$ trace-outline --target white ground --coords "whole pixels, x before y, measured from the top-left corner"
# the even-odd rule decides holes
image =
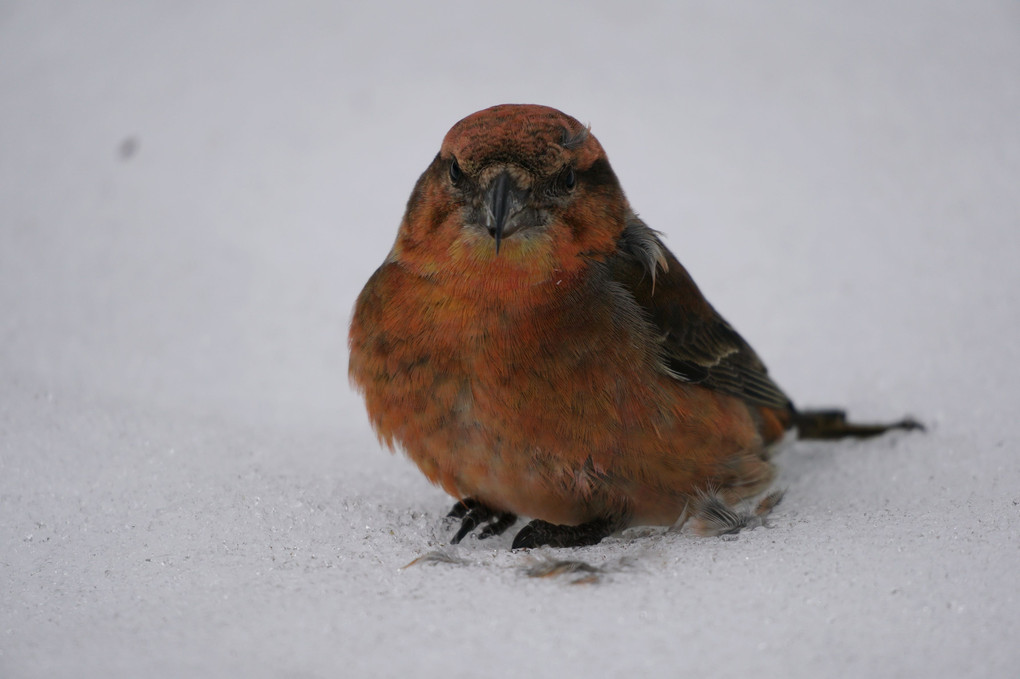
[[[1020,387],[1020,10],[1015,2],[661,3],[624,10],[621,3],[373,4],[236,2],[21,2],[0,3],[0,677],[658,676],[767,677],[1015,677],[1020,659],[1020,465],[1018,461]],[[409,191],[450,125],[475,109],[507,101],[548,103],[593,124],[638,212],[661,231],[715,304],[758,349],[781,384],[803,405],[845,405],[860,418],[919,416],[930,431],[857,443],[797,444],[780,456],[787,495],[769,528],[730,541],[643,530],[568,554],[609,571],[593,585],[523,574],[536,555],[508,552],[509,539],[467,543],[452,553],[467,563],[402,566],[446,542],[440,518],[451,502],[401,457],[381,451],[346,377],[346,327],[355,294],[389,249]]]

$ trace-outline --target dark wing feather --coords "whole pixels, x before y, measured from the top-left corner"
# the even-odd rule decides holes
[[[660,333],[663,365],[668,372],[677,379],[737,396],[752,404],[783,410],[792,409],[790,400],[768,375],[766,367],[751,347],[707,302],[686,270],[645,223],[632,214],[621,237],[617,251],[608,261],[610,277],[628,290]]]

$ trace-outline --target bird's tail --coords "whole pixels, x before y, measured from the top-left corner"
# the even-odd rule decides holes
[[[847,421],[846,411],[835,409],[794,411],[792,424],[797,430],[798,439],[819,440],[827,440],[850,437],[857,438],[873,437],[894,429],[915,430],[922,430],[926,429],[921,423],[909,417],[893,423],[856,423]]]

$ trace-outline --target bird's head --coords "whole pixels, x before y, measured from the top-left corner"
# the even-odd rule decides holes
[[[412,194],[392,257],[428,275],[470,276],[475,274],[536,282],[553,275],[582,267],[586,258],[601,258],[612,252],[625,225],[627,202],[600,144],[584,125],[555,109],[533,105],[503,105],[489,108],[464,118],[449,131],[437,156],[420,178]]]

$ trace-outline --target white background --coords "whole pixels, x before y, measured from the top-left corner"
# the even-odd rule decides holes
[[[1017,407],[1020,403],[1020,10],[1015,2],[839,2],[615,3],[59,2],[0,2],[0,677],[662,676],[761,677],[1009,677],[1020,663],[1020,474]],[[846,406],[860,419],[918,416],[930,430],[864,442],[798,443],[779,456],[786,495],[769,528],[746,532],[733,541],[696,538],[687,532],[635,531],[569,555],[607,569],[595,584],[575,585],[571,576],[531,579],[522,570],[549,552],[510,553],[508,536],[451,551],[463,563],[402,566],[448,541],[440,518],[452,503],[401,456],[381,451],[346,377],[346,327],[356,293],[389,249],[412,185],[453,123],[477,109],[504,102],[543,103],[591,123],[636,209],[684,262],[715,306],[748,338],[798,404]]]

